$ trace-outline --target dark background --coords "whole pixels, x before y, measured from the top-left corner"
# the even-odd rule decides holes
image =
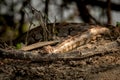
[[[11,39],[11,40],[17,37],[21,34],[28,30],[29,25],[30,23],[34,24],[33,28],[34,27],[39,25],[39,19],[34,16],[38,15],[40,14],[33,14],[37,11],[36,10],[41,12],[43,16],[47,17],[47,23],[58,22],[70,22],[85,23],[104,24],[109,24],[116,25],[116,22],[119,22],[120,18],[120,0],[1,0],[0,3],[0,40],[6,41]],[[32,8],[30,7],[31,5],[32,7]],[[33,7],[34,9],[34,10],[32,9]]]

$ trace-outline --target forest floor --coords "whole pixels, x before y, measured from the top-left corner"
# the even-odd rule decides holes
[[[105,55],[90,57],[82,60],[76,61],[61,61],[43,62],[33,62],[21,60],[7,59],[0,59],[0,80],[119,80],[120,76],[120,49],[119,51],[109,54]]]
[[[8,58],[0,58],[0,80],[119,80],[120,76],[120,49],[116,50],[118,51],[109,52],[106,54],[96,55],[87,57],[80,60],[75,60],[77,61],[72,60],[60,61],[47,61],[35,62],[27,60],[12,59]],[[104,44],[107,42],[103,41],[102,44]]]

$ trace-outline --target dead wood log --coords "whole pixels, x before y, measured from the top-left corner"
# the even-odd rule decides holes
[[[63,53],[71,50],[77,47],[85,44],[89,42],[90,39],[94,36],[101,34],[110,34],[110,30],[108,28],[99,26],[93,26],[93,28],[89,29],[85,32],[83,34],[79,34],[75,36],[69,38],[65,40],[61,43],[60,43],[54,47],[50,46],[48,46],[44,47],[44,50],[48,53]]]
[[[16,50],[9,50],[1,49],[0,47],[0,57],[9,58],[16,59],[27,60],[40,62],[41,61],[51,61],[66,60],[80,60],[96,55],[102,55],[108,53],[113,53],[117,51],[120,51],[120,42],[118,39],[117,41],[113,41],[109,43],[107,43],[103,45],[97,46],[97,47],[96,49],[92,49],[80,50],[79,52],[79,50],[71,52],[69,52],[65,54],[57,54],[53,53],[49,54],[44,54],[37,52],[28,52]]]

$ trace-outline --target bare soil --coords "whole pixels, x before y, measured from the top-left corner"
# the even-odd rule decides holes
[[[77,61],[61,61],[43,62],[33,62],[21,60],[5,59],[0,58],[0,80],[119,80],[120,76],[120,49],[119,51],[104,55],[98,55],[93,57],[89,57],[85,59]]]

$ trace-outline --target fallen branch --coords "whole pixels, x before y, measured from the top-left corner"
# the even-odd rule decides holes
[[[17,59],[25,60],[36,61],[40,62],[41,61],[51,61],[66,60],[80,60],[96,55],[102,55],[108,53],[106,54],[111,53],[113,53],[117,51],[120,51],[120,42],[118,41],[114,41],[112,42],[104,44],[106,45],[96,46],[98,47],[94,50],[92,49],[86,50],[88,49],[84,50],[80,50],[82,51],[76,50],[78,51],[69,52],[65,54],[57,54],[53,53],[49,54],[44,54],[37,52],[28,52],[16,50],[9,50],[1,49],[0,47],[0,57],[8,58]]]
[[[57,40],[55,41],[49,41],[39,42],[26,46],[21,48],[21,50],[22,50],[26,51],[31,50],[42,47],[48,45],[54,44],[61,41]]]
[[[75,48],[85,44],[89,42],[90,39],[94,36],[102,34],[109,34],[110,32],[110,30],[108,28],[99,26],[93,26],[93,28],[89,29],[87,30],[89,31],[84,32],[84,33],[79,35],[79,34],[75,36],[69,38],[65,40],[61,43],[60,43],[57,45],[53,47],[52,46],[48,46],[44,47],[44,50],[48,53],[63,53],[71,50]]]

